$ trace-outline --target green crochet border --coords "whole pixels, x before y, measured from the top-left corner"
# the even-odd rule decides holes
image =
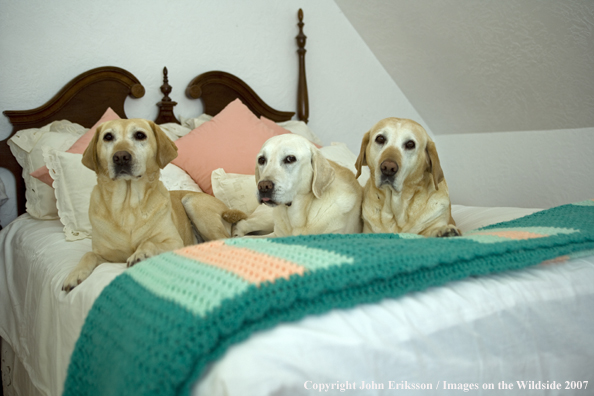
[[[197,317],[173,303],[156,298],[125,273],[107,286],[90,311],[71,359],[64,395],[188,395],[195,380],[199,378],[208,364],[219,358],[232,345],[244,340],[256,331],[268,329],[281,322],[295,321],[312,314],[320,314],[335,308],[349,308],[362,303],[371,303],[468,277],[523,268],[561,256],[594,249],[594,207],[566,205],[509,222],[484,228],[552,225],[577,229],[581,232],[500,244],[484,244],[462,239],[403,239],[396,235],[321,235],[276,239],[276,243],[305,245],[311,247],[326,248],[334,242],[342,247],[340,253],[349,256],[356,250],[356,241],[366,246],[373,242],[404,255],[406,249],[409,259],[394,264],[383,262],[381,257],[374,257],[376,264],[368,264],[369,257],[357,257],[352,265],[336,266],[249,288],[237,298],[225,300],[220,307],[204,318]],[[140,308],[147,303],[161,322],[145,316]],[[434,250],[448,251],[441,260],[428,262]],[[159,358],[144,353],[149,346],[156,346]]]

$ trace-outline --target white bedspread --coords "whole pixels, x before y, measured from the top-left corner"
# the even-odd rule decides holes
[[[91,281],[82,285],[68,294],[61,291],[63,280],[84,254],[92,248],[90,239],[74,242],[65,242],[63,228],[59,220],[36,220],[27,215],[23,215],[14,221],[0,233],[0,245],[2,249],[0,260],[0,336],[8,342],[28,373],[32,382],[41,395],[57,395],[61,393],[69,359],[87,313],[96,298],[107,284],[126,268],[124,264],[102,265],[91,274]],[[14,378],[14,387],[18,389],[21,378]]]
[[[565,381],[591,381],[594,388],[594,345],[594,255],[564,263],[540,265],[529,269],[460,281],[378,304],[361,306],[348,310],[337,310],[256,334],[246,341],[229,349],[224,358],[212,365],[193,389],[194,395],[287,395],[310,394],[320,384],[338,387],[364,383],[384,386],[384,390],[348,390],[349,394],[385,394],[391,386],[423,385],[441,389],[448,384],[465,384],[482,389],[483,385],[498,387],[501,381],[514,384],[514,390],[519,393],[516,381],[556,382],[565,387]],[[38,221],[24,214],[0,233],[0,335],[12,348],[25,373],[15,371],[11,391],[18,394],[60,395],[70,356],[87,312],[103,288],[126,268],[124,264],[101,264],[87,280],[68,294],[61,291],[62,281],[91,245],[90,240],[65,242],[60,221]],[[463,231],[522,216],[535,210],[502,208],[477,208],[453,206],[453,216]],[[563,394],[564,390],[549,393]]]

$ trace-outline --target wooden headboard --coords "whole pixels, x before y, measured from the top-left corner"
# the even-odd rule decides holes
[[[6,168],[13,174],[16,181],[17,207],[19,215],[25,212],[25,184],[22,178],[22,169],[12,154],[7,142],[17,131],[30,128],[38,128],[58,120],[68,120],[88,128],[92,127],[109,106],[122,118],[127,118],[124,109],[124,103],[127,97],[139,98],[144,95],[145,89],[134,75],[118,67],[108,66],[93,69],[79,75],[69,82],[52,98],[41,106],[34,109],[15,111],[8,110],[3,113],[14,127],[8,139],[0,141],[0,167]],[[205,113],[214,116],[233,100],[239,98],[258,116],[264,116],[276,122],[290,120],[296,113],[276,110],[268,105],[243,81],[234,75],[221,71],[211,71],[199,75],[191,81],[186,90],[186,95],[191,99],[201,98]],[[305,70],[305,43],[306,37],[303,33],[303,10],[298,11],[298,22],[299,32],[297,36],[299,67],[297,103],[297,111],[298,119],[307,122],[309,114],[307,88]],[[170,122],[179,122],[174,113],[175,103],[169,96],[173,89],[168,83],[168,70],[163,69],[164,81],[160,88],[164,96],[158,104],[159,112],[155,122],[159,124]]]
[[[205,113],[211,115],[217,115],[229,103],[238,98],[257,116],[264,116],[272,120],[277,122],[290,120],[294,116],[295,112],[284,112],[276,110],[269,106],[243,81],[234,75],[221,71],[211,71],[200,75],[193,79],[186,89],[186,95],[191,99],[201,98],[203,103]]]
[[[17,209],[19,215],[25,212],[25,185],[22,175],[22,169],[12,154],[7,142],[17,131],[32,128],[39,128],[53,121],[66,119],[88,128],[92,127],[103,114],[109,106],[121,117],[126,118],[124,107],[125,99],[129,96],[136,98],[144,96],[145,90],[136,77],[129,72],[121,68],[108,66],[93,69],[81,74],[70,81],[52,98],[40,107],[29,110],[3,112],[13,126],[12,134],[5,140],[0,142],[0,166],[6,168],[13,174],[16,181]]]

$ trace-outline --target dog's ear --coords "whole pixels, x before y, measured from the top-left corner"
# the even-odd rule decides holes
[[[367,165],[366,156],[366,149],[369,143],[370,137],[370,132],[372,131],[368,131],[364,136],[362,141],[359,155],[356,161],[355,166],[357,170],[356,178],[357,178],[361,175],[361,171],[362,167]]]
[[[174,159],[178,156],[177,150],[178,151],[177,147],[173,141],[166,135],[158,125],[151,121],[148,122],[154,133],[157,143],[157,149],[156,158],[158,166],[162,169]]]
[[[260,180],[260,176],[259,167],[257,163],[256,162],[255,171],[255,178],[256,184],[258,184]]]
[[[335,172],[329,161],[324,157],[318,149],[312,147],[312,165],[313,169],[312,192],[316,198],[320,198],[326,189],[333,181],[335,177]]]
[[[444,180],[444,175],[437,152],[435,144],[433,141],[429,140],[426,147],[426,154],[428,170],[432,175],[434,184],[436,191],[440,182]]]
[[[96,130],[94,136],[85,150],[83,154],[82,161],[81,159],[82,164],[93,171],[97,172],[99,168],[99,162],[97,152],[97,145],[100,134],[101,135],[103,128],[103,123]]]

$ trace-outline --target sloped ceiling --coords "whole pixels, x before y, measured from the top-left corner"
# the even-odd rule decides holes
[[[566,129],[594,127],[594,1],[587,0],[334,0],[421,116],[435,134],[443,134]]]

